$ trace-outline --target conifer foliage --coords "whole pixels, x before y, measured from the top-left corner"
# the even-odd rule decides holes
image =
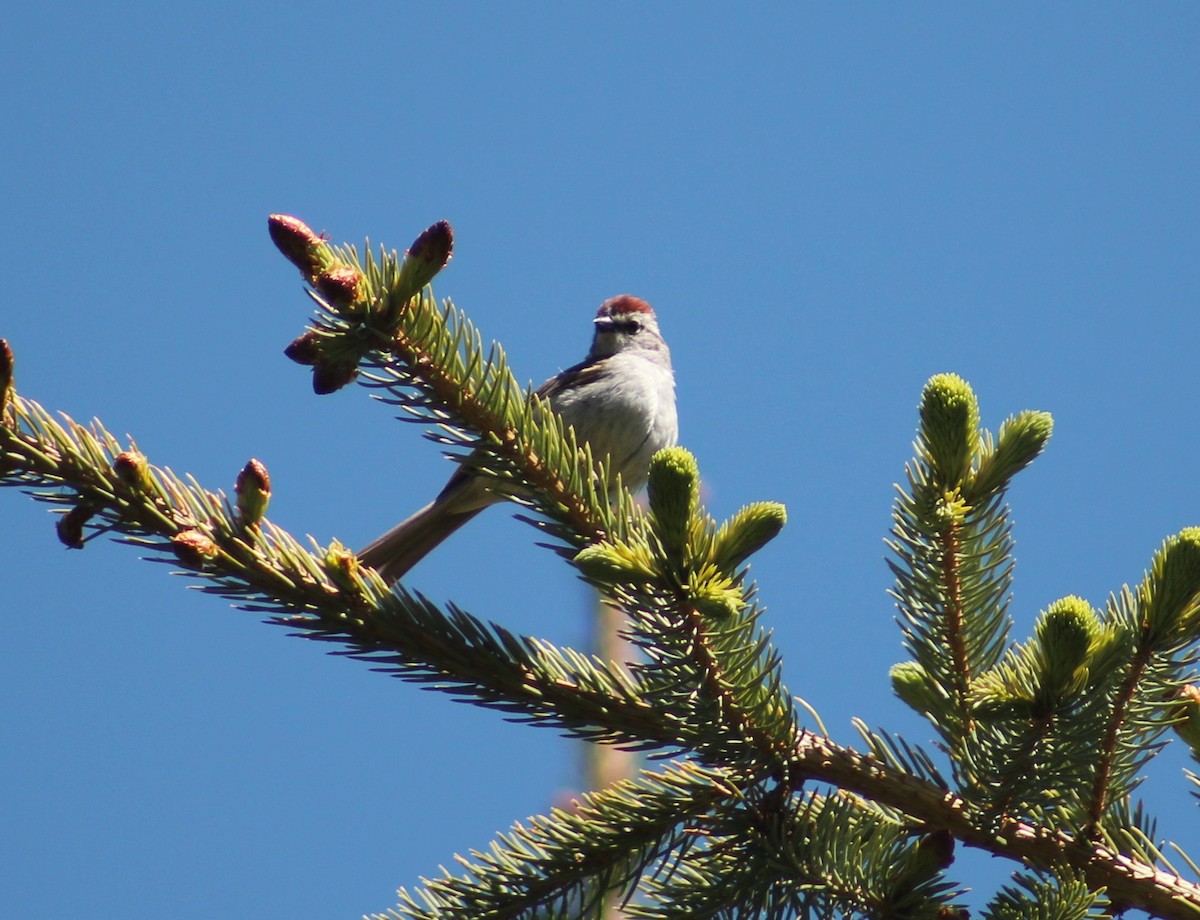
[[[1168,857],[1134,791],[1172,729],[1200,754],[1200,692],[1191,685],[1200,630],[1200,528],[1167,538],[1140,584],[1117,588],[1101,609],[1073,595],[1047,603],[1030,638],[1015,640],[1008,612],[1014,565],[1006,486],[1045,448],[1053,425],[1046,412],[1019,412],[988,434],[970,385],[952,374],[932,378],[922,393],[915,453],[895,503],[889,562],[907,659],[891,669],[896,695],[928,720],[938,739],[933,752],[859,724],[856,746],[833,740],[812,710],[791,694],[745,564],[786,522],[782,505],[758,501],[717,523],[700,506],[697,461],[685,448],[665,449],[653,459],[644,511],[536,394],[518,385],[498,344],[488,345],[458,307],[435,299],[428,284],[450,258],[453,234],[444,222],[428,228],[404,254],[333,245],[292,216],[274,215],[268,225],[277,248],[301,271],[317,309],[308,328],[285,351],[311,370],[314,391],[326,394],[356,380],[408,415],[530,513],[544,540],[609,602],[624,609],[638,660],[614,663],[510,631],[401,585],[391,588],[342,545],[299,541],[269,521],[270,477],[263,463],[251,459],[237,477],[232,497],[161,468],[102,428],[54,415],[15,391],[13,352],[0,340],[0,478],[59,506],[58,537],[73,548],[107,532],[178,568],[202,589],[394,675],[595,744],[612,744],[653,754],[645,771],[509,831],[462,860],[459,870],[400,889],[398,902],[379,918],[602,917],[617,893],[629,917],[963,918],[966,880],[953,873],[956,847],[975,847],[1012,861],[1013,876],[978,915],[985,918],[1104,918],[1133,907],[1164,918],[1200,917],[1200,871],[1177,847]]]

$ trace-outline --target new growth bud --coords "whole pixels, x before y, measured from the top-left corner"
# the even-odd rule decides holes
[[[8,407],[12,397],[13,386],[14,356],[10,346],[6,339],[0,339],[0,424],[7,424]]]
[[[657,452],[651,460],[648,477],[648,498],[656,533],[672,563],[678,567],[685,563],[688,533],[699,502],[699,476],[697,464],[692,454],[682,447],[670,447]]]
[[[315,279],[314,286],[318,293],[331,306],[343,313],[362,299],[362,291],[363,275],[358,269],[351,266],[337,266],[324,271]]]
[[[358,367],[354,364],[320,360],[313,368],[313,391],[319,395],[326,395],[337,391],[353,380],[358,375]]]
[[[282,254],[301,271],[306,280],[313,281],[321,272],[334,264],[333,257],[325,239],[313,231],[302,221],[289,215],[275,214],[268,217],[269,234],[273,242]]]
[[[716,534],[712,552],[714,564],[722,571],[730,572],[742,565],[748,558],[776,536],[787,522],[786,508],[783,504],[775,502],[757,502],[742,508],[723,524]]]
[[[706,619],[720,621],[737,615],[744,608],[745,603],[741,592],[729,578],[705,579],[690,588],[689,595],[692,603],[697,611]]]
[[[574,557],[573,563],[587,579],[606,586],[644,582],[654,577],[653,563],[645,554],[623,544],[603,542],[585,547]]]
[[[924,835],[918,844],[917,850],[919,862],[937,872],[947,868],[954,863],[955,840],[950,831],[944,828],[939,828]]]
[[[931,678],[923,666],[915,661],[904,661],[893,666],[889,672],[894,694],[917,713],[928,714],[941,712],[945,707],[946,699],[945,694]]]
[[[297,364],[313,367],[313,390],[319,395],[325,395],[339,390],[357,376],[358,370],[356,363],[332,359],[323,352],[321,344],[328,339],[315,329],[310,328],[290,343],[284,350],[284,355]]]
[[[1174,729],[1179,736],[1191,749],[1194,758],[1200,759],[1200,688],[1188,683],[1180,691],[1180,701],[1176,714]]]
[[[449,223],[443,220],[431,225],[416,238],[404,256],[393,294],[398,300],[405,300],[417,293],[450,261],[453,249],[453,232]]]
[[[1089,602],[1075,596],[1068,596],[1051,604],[1035,626],[1040,647],[1043,670],[1040,694],[1046,701],[1057,699],[1063,695],[1081,690],[1088,676],[1089,652],[1101,625]]]
[[[1174,637],[1180,629],[1195,634],[1199,614],[1197,596],[1200,591],[1200,527],[1191,527],[1168,539],[1156,555],[1151,569],[1139,589],[1148,636],[1150,643]]]
[[[171,538],[171,543],[176,555],[180,562],[192,568],[201,568],[218,555],[219,549],[215,543],[206,535],[199,530],[191,529],[180,532]]]
[[[351,587],[360,576],[362,564],[354,553],[345,548],[339,541],[334,539],[325,551],[324,560],[325,570],[333,582],[340,587]]]
[[[923,392],[920,408],[921,438],[939,483],[944,488],[953,488],[959,485],[969,472],[979,443],[979,411],[975,394],[965,380],[954,374],[939,374],[929,380]]]
[[[450,224],[443,220],[435,223],[422,232],[408,249],[407,256],[433,268],[435,272],[444,267],[451,259],[453,247],[453,232]]]
[[[56,522],[56,529],[58,537],[65,546],[72,549],[82,549],[84,544],[83,538],[84,526],[95,515],[95,510],[87,505],[80,503],[73,507]]]
[[[1042,452],[1053,431],[1053,419],[1049,413],[1038,411],[1026,411],[1008,419],[1001,425],[994,449],[984,455],[971,487],[970,494],[973,501],[982,502],[1001,489],[1006,487],[1011,478],[1027,466]]]
[[[138,491],[144,491],[150,487],[150,478],[149,465],[145,456],[135,450],[129,450],[121,453],[114,459],[113,468],[116,479],[129,488]]]
[[[264,465],[256,459],[251,459],[238,475],[235,484],[235,490],[238,510],[242,521],[245,525],[255,526],[260,522],[267,509],[271,495],[269,474]]]
[[[294,362],[303,366],[315,366],[321,358],[319,344],[322,337],[313,329],[308,329],[288,345],[284,351],[285,356]]]

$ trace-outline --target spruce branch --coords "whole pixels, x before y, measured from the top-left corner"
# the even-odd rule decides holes
[[[86,500],[93,515],[88,527],[112,529],[130,542],[189,565],[188,575],[206,580],[204,590],[231,598],[302,635],[339,642],[347,650],[405,678],[429,681],[440,689],[599,740],[664,749],[705,743],[688,720],[664,711],[643,695],[645,687],[602,663],[488,626],[452,608],[448,615],[417,594],[388,591],[371,572],[356,569],[353,556],[336,546],[308,550],[265,518],[252,523],[224,497],[135,458],[97,422],[88,428],[66,418],[61,423],[35,403],[10,393],[7,407],[15,424],[0,427],[0,458],[5,483],[39,490],[38,497],[70,506]],[[971,803],[915,772],[844,747],[813,733],[802,733],[782,771],[797,794],[806,781],[822,782],[860,795],[907,818],[909,827],[947,830],[960,842],[1043,869],[1066,864],[1083,873],[1093,890],[1106,889],[1116,903],[1139,907],[1167,919],[1200,913],[1200,888],[1112,848],[1052,828],[1010,818],[988,821]],[[186,533],[204,538],[212,549],[202,559],[179,551],[177,540]],[[736,772],[738,794],[721,800],[739,802],[766,777]],[[770,807],[786,813],[791,801],[772,794]],[[694,531],[699,547],[713,527]],[[1175,620],[1191,627],[1191,613]]]
[[[1011,648],[1001,663],[976,681],[974,692],[977,731],[973,743],[967,747],[976,794],[992,813],[1056,819],[1072,827],[1082,826],[1079,790],[1087,787],[1095,764],[1095,737],[1104,711],[1104,694],[1093,692],[1089,656],[1101,628],[1095,612],[1082,598],[1068,597],[1053,603],[1038,620],[1033,641]]]
[[[759,674],[778,671],[778,654],[766,653],[765,636],[746,644],[758,613],[753,610],[719,636],[722,648],[731,648],[732,669],[712,659],[707,628],[674,642],[687,669],[672,697],[693,699],[694,706],[673,712],[660,673],[652,667],[630,678],[621,667],[477,620],[452,604],[445,611],[416,592],[388,588],[339,544],[307,548],[261,515],[270,487],[264,466],[253,460],[239,476],[237,503],[132,455],[96,421],[90,430],[65,417],[62,425],[34,402],[10,396],[17,425],[0,429],[6,483],[41,489],[36,497],[85,509],[88,528],[122,533],[128,542],[154,550],[158,558],[183,564],[206,592],[226,597],[301,636],[343,645],[343,652],[405,679],[430,683],[457,696],[592,740],[663,752],[697,749],[717,763],[722,757],[762,765],[762,759],[745,739],[750,723],[729,695],[741,686],[761,693]],[[789,737],[792,709],[775,676],[769,704],[756,702]],[[678,607],[666,623],[652,615],[641,642],[663,645],[662,634],[679,626]],[[730,740],[726,731],[732,718],[744,727]],[[694,630],[702,629],[690,609]]]
[[[658,771],[644,771],[634,779],[620,781],[601,791],[588,793],[568,807],[514,826],[483,851],[473,851],[470,859],[458,859],[467,873],[422,880],[422,887],[412,892],[401,888],[398,908],[374,916],[379,920],[404,916],[416,920],[470,920],[481,917],[601,917],[607,892],[629,893],[644,875],[678,871],[678,862],[709,839],[714,810],[720,801],[739,794],[724,775],[685,762],[675,762]]]
[[[891,593],[896,600],[906,645],[917,665],[892,673],[896,688],[908,702],[921,705],[946,742],[956,763],[966,755],[963,747],[974,728],[972,688],[977,677],[997,664],[1007,644],[1011,624],[1007,612],[1012,578],[1011,527],[1002,489],[1012,476],[1037,455],[1051,430],[1045,414],[1027,414],[1022,422],[1007,422],[997,448],[988,434],[980,431],[978,403],[969,385],[954,374],[940,374],[931,379],[923,391],[914,460],[906,466],[908,489],[898,491],[888,563],[897,581]]]
[[[187,575],[202,582],[202,590],[225,597],[300,636],[341,644],[345,653],[405,679],[426,682],[459,697],[559,728],[584,738],[669,751],[688,747],[686,728],[659,714],[618,666],[537,639],[518,636],[472,617],[452,604],[447,611],[415,592],[390,589],[338,544],[307,547],[265,518],[249,519],[263,499],[265,467],[253,460],[242,473],[237,507],[225,497],[134,457],[96,421],[88,428],[64,416],[61,423],[35,402],[13,395],[9,404],[15,424],[0,427],[0,469],[4,484],[33,489],[37,499],[87,510],[86,526],[94,533],[112,530],[126,542],[151,550],[154,559],[185,565]]]
[[[982,920],[1101,920],[1110,916],[1111,901],[1104,895],[1093,891],[1080,873],[1067,872],[1054,875],[1019,874],[1014,880],[1014,884],[1005,886],[984,912]]]
[[[1048,606],[1027,643],[1008,641],[1013,538],[1004,493],[1012,477],[1038,456],[1053,428],[1046,413],[1022,413],[1005,421],[995,439],[981,428],[976,396],[962,378],[939,374],[923,391],[916,454],[895,506],[890,563],[904,641],[913,658],[892,668],[895,692],[934,724],[950,757],[953,785],[925,751],[860,727],[866,754],[802,727],[745,563],[787,520],[782,505],[755,502],[719,525],[700,507],[696,458],[680,447],[660,452],[651,463],[648,512],[638,511],[603,457],[595,459],[536,393],[518,385],[498,344],[489,345],[453,303],[435,301],[427,285],[450,258],[453,234],[444,222],[432,226],[403,254],[333,245],[293,217],[274,215],[271,237],[303,276],[318,313],[285,353],[312,370],[314,390],[329,393],[357,377],[511,499],[536,510],[556,550],[611,602],[629,611],[629,636],[644,658],[626,667],[505,630],[401,586],[392,589],[339,543],[304,545],[266,517],[272,489],[266,466],[251,459],[237,476],[232,498],[150,463],[133,443],[123,444],[102,428],[54,416],[14,391],[12,351],[0,339],[0,480],[63,506],[57,535],[75,549],[106,532],[178,567],[202,589],[381,671],[585,740],[686,758],[518,826],[462,863],[466,873],[425,882],[387,916],[572,916],[598,913],[608,892],[639,893],[628,909],[643,916],[959,917],[958,886],[947,877],[956,842],[1013,860],[1032,870],[994,898],[987,917],[1090,917],[1135,906],[1162,918],[1200,917],[1200,886],[1181,878],[1158,845],[1153,821],[1130,796],[1172,725],[1197,748],[1200,694],[1191,688],[1200,624],[1200,529],[1186,530],[1165,543],[1140,586],[1115,594],[1102,614],[1074,596]]]
[[[945,587],[945,601],[943,609],[944,633],[947,638],[951,661],[952,693],[956,708],[962,712],[966,711],[973,669],[969,657],[965,635],[965,615],[963,607],[963,591],[961,565],[961,538],[959,521],[950,521],[939,532],[941,579]],[[970,728],[969,719],[966,728]]]
[[[900,769],[873,755],[864,755],[812,733],[806,733],[794,753],[792,776],[825,782],[891,808],[921,826],[946,830],[963,845],[1015,860],[1028,867],[1053,873],[1066,866],[1085,879],[1091,891],[1106,891],[1113,904],[1146,911],[1158,918],[1194,918],[1200,915],[1200,885],[1120,852],[1115,848],[1052,827],[1006,817],[990,821],[970,801]]]
[[[1110,601],[1107,624],[1133,648],[1122,666],[1113,672],[1118,682],[1110,688],[1106,726],[1089,798],[1086,834],[1100,833],[1111,803],[1124,797],[1132,789],[1141,766],[1162,746],[1155,743],[1176,719],[1172,705],[1184,693],[1196,661],[1198,595],[1200,591],[1200,528],[1189,528],[1164,543],[1136,592],[1125,591]]]
[[[800,733],[793,705],[781,683],[780,658],[757,623],[761,611],[754,602],[754,589],[739,566],[750,548],[760,546],[777,533],[786,519],[782,507],[763,505],[744,510],[721,529],[698,508],[699,472],[693,455],[679,447],[662,450],[650,461],[648,532],[637,542],[606,541],[584,548],[573,561],[587,579],[629,614],[633,641],[647,658],[630,666],[649,696],[695,723],[713,728],[707,743],[697,750],[710,762],[739,762],[747,771],[764,770],[777,775],[786,768],[787,753]]]
[[[924,835],[851,797],[813,792],[787,801],[786,807],[761,812],[753,807],[728,812],[715,822],[704,846],[682,859],[675,872],[652,880],[647,887],[649,901],[633,906],[632,915],[643,918],[764,916],[771,917],[930,917],[952,897],[955,886],[941,877],[953,858],[953,843],[945,834]]]

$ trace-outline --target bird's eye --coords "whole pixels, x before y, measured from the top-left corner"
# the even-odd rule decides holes
[[[630,335],[635,335],[641,331],[643,327],[640,321],[634,319],[630,319],[622,322],[622,327],[625,332]]]

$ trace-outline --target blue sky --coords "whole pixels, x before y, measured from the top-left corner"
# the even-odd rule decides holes
[[[309,312],[296,275],[268,243],[265,215],[292,212],[337,239],[402,247],[434,219],[455,225],[457,255],[436,285],[505,346],[520,378],[538,381],[583,356],[595,305],[614,293],[634,292],[656,305],[677,369],[683,443],[697,454],[715,516],[761,498],[786,502],[791,523],[753,565],[792,691],[815,705],[838,740],[852,742],[852,715],[927,742],[930,733],[891,697],[886,669],[902,657],[883,558],[893,487],[909,454],[920,387],[934,372],[957,371],[975,385],[987,426],[1027,407],[1052,411],[1057,427],[1048,452],[1014,486],[1017,636],[1026,635],[1039,609],[1070,592],[1102,604],[1108,592],[1139,579],[1162,538],[1200,520],[1197,342],[1199,289],[1200,9],[1192,5],[716,5],[212,4],[201,6],[40,4],[7,14],[0,32],[0,239],[9,255],[0,329],[17,353],[19,390],[51,407],[132,435],[152,460],[226,490],[248,457],[260,457],[273,476],[272,518],[295,533],[360,545],[430,498],[451,470],[432,447],[355,387],[322,399],[281,352]],[[378,675],[192,591],[129,548],[98,540],[74,554],[58,545],[47,508],[9,491],[0,496],[0,825],[0,913],[6,916],[349,917],[391,906],[395,887],[411,884],[577,786],[578,746]],[[576,646],[587,642],[588,593],[528,528],[493,509],[411,574],[412,586],[512,628]],[[1145,790],[1162,832],[1198,852],[1195,816],[1172,751]],[[994,879],[996,864],[963,857],[966,880]]]

